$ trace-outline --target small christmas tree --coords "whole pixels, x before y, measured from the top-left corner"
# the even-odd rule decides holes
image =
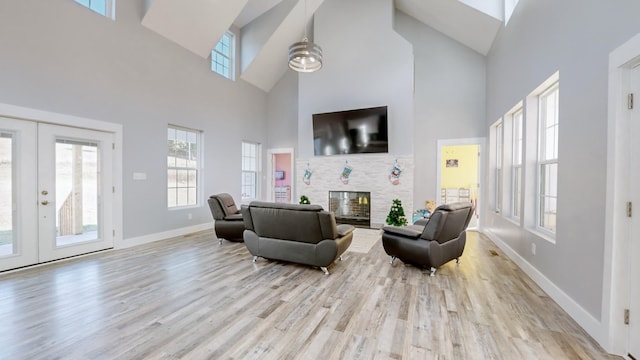
[[[306,195],[302,195],[300,198],[299,204],[310,204],[310,200],[309,199]]]
[[[387,224],[397,226],[402,226],[407,225],[407,221],[400,199],[394,199],[389,213],[386,219]]]

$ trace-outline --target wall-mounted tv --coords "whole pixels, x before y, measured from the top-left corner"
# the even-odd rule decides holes
[[[314,156],[368,153],[388,153],[388,139],[387,106],[351,110],[316,114],[312,115],[313,126]]]

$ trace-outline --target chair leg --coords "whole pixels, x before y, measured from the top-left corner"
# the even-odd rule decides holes
[[[320,267],[320,268],[324,273],[325,275],[329,275],[328,269],[325,267]]]
[[[460,262],[460,258],[456,258],[456,264],[459,264]]]
[[[338,260],[341,261],[343,260],[342,256],[339,256]]]
[[[430,275],[431,277],[435,276],[435,273],[437,269],[435,267],[431,267],[430,270]]]
[[[258,257],[259,256],[253,256],[253,260],[251,260],[255,263],[257,261]]]
[[[219,245],[223,244],[222,243],[222,240],[224,239],[220,238],[219,239]]]
[[[392,266],[396,258],[395,256],[391,256],[390,261],[390,263]]]

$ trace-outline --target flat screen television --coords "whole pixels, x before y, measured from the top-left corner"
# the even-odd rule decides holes
[[[316,114],[312,114],[313,126],[314,156],[326,155],[335,155],[369,153],[388,153],[388,137],[387,106],[377,107]]]

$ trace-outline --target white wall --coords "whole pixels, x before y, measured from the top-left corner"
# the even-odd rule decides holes
[[[140,22],[144,14],[144,0],[118,1],[115,21],[100,16],[70,0],[2,0],[0,7],[0,102],[58,113],[74,115],[123,125],[124,139],[123,188],[124,198],[124,239],[212,222],[206,199],[210,193],[228,192],[240,199],[240,142],[245,139],[266,143],[266,93],[242,81],[232,82],[211,72],[209,62],[141,26]],[[202,207],[169,212],[166,203],[166,127],[170,123],[204,131],[205,145]],[[147,173],[147,181],[132,181],[133,172]],[[192,221],[187,218],[188,212],[193,215]]]
[[[413,58],[411,45],[392,29],[393,5],[392,0],[326,0],[315,14],[314,25],[314,41],[323,48],[323,68],[318,72],[299,75],[299,94],[298,127],[299,155],[304,158],[313,156],[313,147],[312,114],[388,105],[389,149],[390,154],[413,154],[413,140],[410,135],[413,130]]]
[[[555,244],[491,212],[486,212],[486,228],[554,288],[566,304],[572,305],[568,312],[600,342],[603,337],[600,327],[603,286],[604,215],[607,148],[607,82],[609,53],[640,30],[637,16],[640,12],[640,2],[619,0],[599,2],[538,0],[521,0],[507,27],[500,32],[488,57],[488,80],[486,128],[556,71],[560,72],[559,187],[557,231]],[[537,244],[536,256],[531,254],[531,243]],[[535,181],[535,175],[529,174],[524,181]]]
[[[315,22],[316,42],[324,49],[324,67],[316,73],[298,75],[291,71],[274,87],[269,96],[269,148],[290,147],[290,142],[284,135],[294,128],[297,132],[297,156],[306,159],[313,159],[311,113],[384,105],[389,105],[390,154],[410,154],[414,156],[413,203],[416,208],[423,208],[426,199],[440,199],[437,187],[437,140],[482,137],[485,133],[485,118],[486,58],[478,53],[406,15],[393,10],[391,1],[381,0],[361,4],[362,0],[334,1],[326,0],[318,11]],[[299,78],[299,90],[290,82]],[[272,125],[280,130],[273,132]]]
[[[440,191],[437,187],[438,179],[437,140],[450,139],[477,138],[485,136],[486,90],[486,57],[459,43],[401,12],[396,12],[395,30],[412,44],[415,61],[415,120],[413,137],[415,160],[415,177],[414,202],[418,208],[422,208],[426,200],[440,201]],[[412,136],[406,132],[407,137]]]

